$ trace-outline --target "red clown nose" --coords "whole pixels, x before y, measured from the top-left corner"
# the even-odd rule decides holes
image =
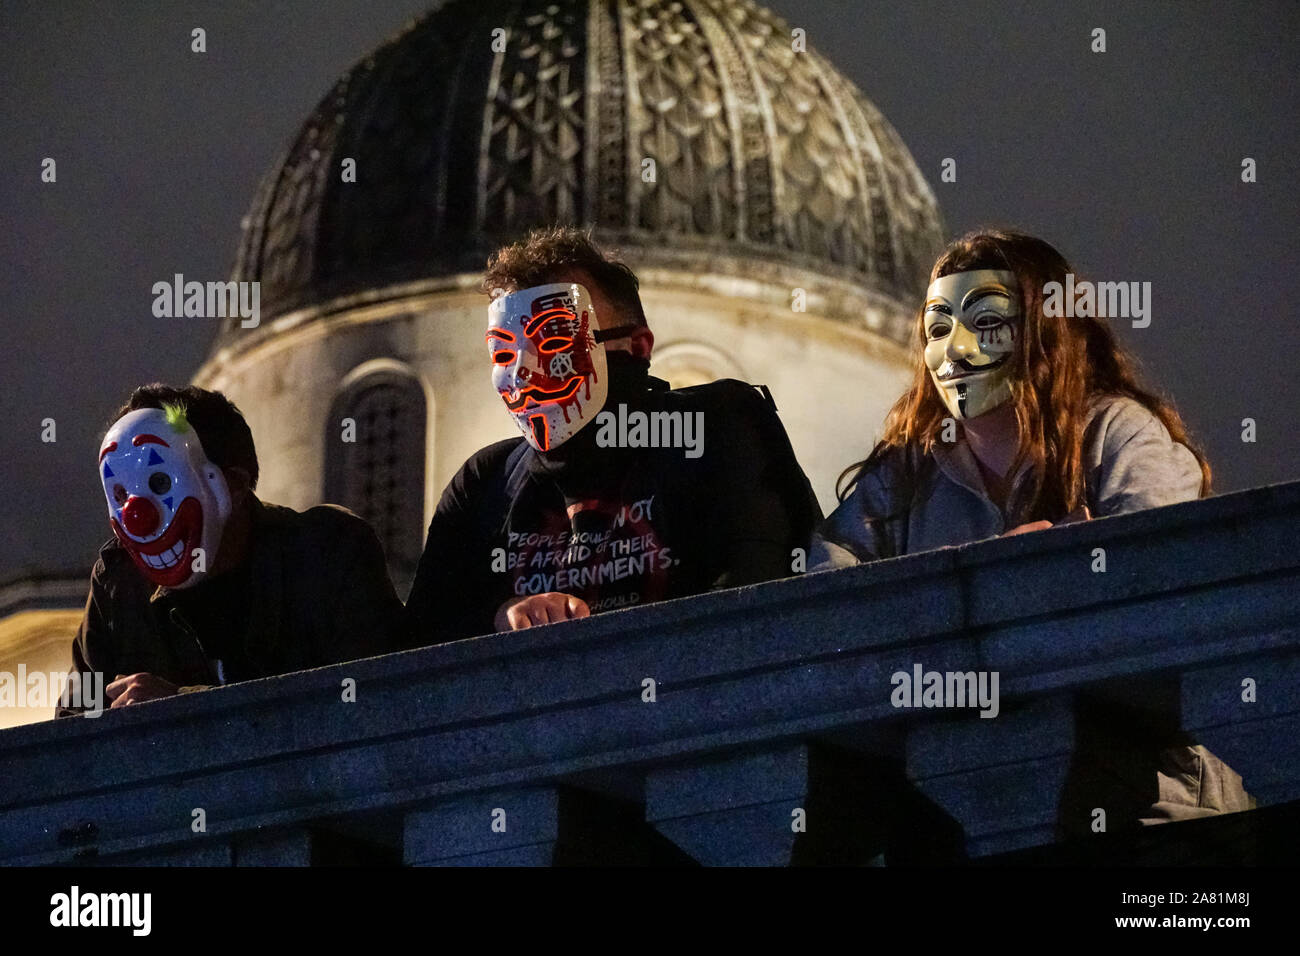
[[[137,538],[143,538],[153,534],[159,525],[160,517],[156,507],[147,499],[131,495],[122,511],[122,521],[128,533]]]

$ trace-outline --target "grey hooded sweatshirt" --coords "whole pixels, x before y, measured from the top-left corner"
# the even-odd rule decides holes
[[[1036,518],[1029,513],[1032,484],[1029,466],[1022,467],[1011,482],[1005,515],[990,498],[971,450],[963,438],[951,444],[938,443],[924,456],[915,449],[892,451],[858,481],[851,493],[813,535],[809,557],[809,571],[826,570],[994,537]],[[1083,443],[1087,507],[1093,517],[1104,517],[1198,498],[1202,477],[1197,459],[1185,445],[1174,441],[1158,417],[1138,401],[1122,396],[1099,396],[1090,405]],[[1178,745],[1140,760],[1133,788],[1158,796],[1156,802],[1136,814],[1142,823],[1166,822],[1253,808],[1256,801],[1245,791],[1241,777],[1204,747]]]
[[[825,570],[994,537],[1029,520],[1030,468],[1024,465],[1012,480],[1005,515],[989,497],[970,448],[963,439],[951,444],[937,443],[925,457],[912,450],[894,452],[858,482],[851,494],[831,515],[813,537],[808,570]],[[1086,502],[1092,517],[1104,517],[1198,498],[1202,475],[1196,458],[1186,446],[1173,441],[1160,419],[1139,402],[1126,397],[1108,396],[1093,400],[1084,434],[1083,460],[1086,471]],[[916,478],[911,501],[902,501],[904,454],[908,454]]]

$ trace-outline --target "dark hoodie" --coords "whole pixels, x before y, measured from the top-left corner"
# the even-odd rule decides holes
[[[92,577],[85,613],[72,645],[73,673],[101,672],[107,685],[118,676],[147,671],[189,690],[269,676],[387,653],[405,646],[405,612],[390,582],[379,541],[366,521],[339,506],[324,505],[301,512],[253,499],[248,557],[240,565],[191,588],[177,590],[155,587],[135,566],[128,552],[114,540],[102,546]],[[86,709],[59,707],[57,717],[75,715]]]
[[[748,384],[729,379],[678,391],[648,374],[648,363],[621,352],[610,352],[610,393],[603,410],[703,414],[702,455],[688,458],[682,448],[598,447],[599,425],[593,420],[556,450],[539,454],[520,437],[490,445],[470,458],[446,488],[434,516],[407,605],[418,644],[439,643],[494,631],[495,612],[508,598],[558,591],[581,597],[594,613],[791,575],[794,549],[804,547],[821,513],[770,399]]]

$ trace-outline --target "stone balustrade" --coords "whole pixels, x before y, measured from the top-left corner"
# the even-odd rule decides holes
[[[438,865],[618,863],[785,864],[894,864],[991,860],[1086,842],[1099,808],[1107,814],[1107,840],[1127,830],[1154,794],[1143,791],[1142,754],[1173,743],[1202,743],[1240,773],[1262,809],[1232,816],[1247,820],[1300,797],[1300,481],[1065,527],[611,613],[519,633],[492,635],[149,703],[95,718],[54,721],[0,731],[0,862],[245,865],[374,862]],[[897,707],[893,674],[922,671],[998,673],[998,713],[990,720],[973,708]],[[1213,820],[1148,828],[1174,834]],[[355,681],[355,702],[344,701],[346,681]]]

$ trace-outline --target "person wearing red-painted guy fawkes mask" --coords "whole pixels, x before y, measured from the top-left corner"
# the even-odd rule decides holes
[[[153,384],[135,390],[103,438],[96,462],[114,538],[99,550],[84,616],[73,643],[73,673],[103,673],[111,709],[187,692],[399,650],[405,641],[405,613],[392,587],[377,538],[364,520],[337,506],[320,506],[301,513],[259,500],[254,492],[259,469],[251,432],[237,408],[218,392]],[[87,711],[69,693],[58,711],[60,717]]]
[[[447,487],[435,513],[408,602],[417,643],[431,643],[585,617],[595,613],[791,575],[792,549],[803,547],[820,512],[770,399],[748,384],[730,379],[676,391],[648,373],[654,343],[630,268],[604,254],[576,227],[541,230],[493,255],[483,282],[489,296],[484,371],[521,436],[489,446],[472,456]],[[681,445],[649,447],[637,441],[636,415],[677,415],[683,426]],[[689,438],[685,434],[686,423],[701,425]]]

